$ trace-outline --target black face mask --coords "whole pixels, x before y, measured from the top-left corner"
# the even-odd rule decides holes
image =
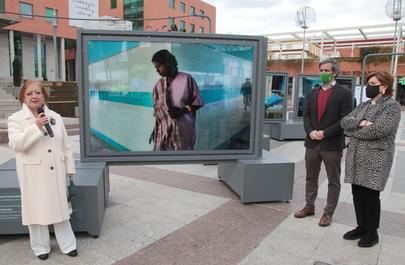
[[[366,96],[369,98],[373,98],[377,96],[380,92],[379,91],[379,87],[381,86],[377,85],[367,85],[366,90]]]

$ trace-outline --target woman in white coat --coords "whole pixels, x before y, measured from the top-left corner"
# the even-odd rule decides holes
[[[76,173],[72,151],[68,142],[66,130],[60,115],[45,106],[48,96],[40,82],[29,80],[24,83],[20,91],[19,98],[23,108],[8,118],[8,129],[9,145],[16,153],[16,167],[21,193],[22,221],[23,225],[27,225],[29,229],[31,247],[37,257],[43,260],[47,259],[51,250],[48,225],[53,224],[57,241],[62,252],[72,257],[77,256],[76,239],[69,222],[70,214],[67,200],[66,181],[67,174],[70,178]],[[47,123],[55,135],[50,138],[45,127]],[[40,108],[44,109],[43,113],[37,114]]]

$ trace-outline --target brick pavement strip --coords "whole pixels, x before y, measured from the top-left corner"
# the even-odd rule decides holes
[[[248,254],[290,214],[287,212],[265,207],[257,204],[244,205],[237,200],[231,200],[193,222],[174,232],[116,263],[117,265],[134,264],[191,264],[195,265],[224,264],[236,264]]]

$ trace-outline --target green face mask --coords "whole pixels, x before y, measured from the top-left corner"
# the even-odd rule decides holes
[[[333,79],[334,75],[333,73],[320,73],[320,79],[323,84],[327,84],[328,83]]]

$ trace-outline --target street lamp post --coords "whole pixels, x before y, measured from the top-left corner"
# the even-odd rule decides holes
[[[304,72],[304,68],[305,52],[305,46],[306,34],[305,36],[306,28],[308,27],[303,27],[303,43],[301,64],[301,74],[305,73]]]
[[[398,37],[402,35],[402,24],[400,27],[401,33],[398,29],[398,23],[402,18],[405,12],[405,8],[402,4],[402,0],[388,0],[386,4],[385,10],[388,17],[392,18],[395,22],[395,28],[393,42],[393,48],[392,52],[394,53],[398,53],[399,51],[399,47],[400,37]],[[396,74],[397,64],[397,60],[398,56],[397,55],[393,55],[391,59],[391,72],[394,76],[395,78]]]
[[[313,8],[306,6],[308,7],[303,7],[298,10],[295,17],[297,25],[300,26],[303,30],[303,42],[301,64],[301,74],[305,73],[304,72],[304,67],[305,51],[306,31],[306,30],[309,26],[309,24],[315,22],[316,18],[316,14]]]

